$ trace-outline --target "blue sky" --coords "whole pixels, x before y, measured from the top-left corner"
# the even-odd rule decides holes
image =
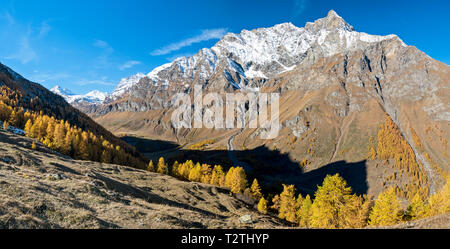
[[[154,68],[179,56],[192,55],[203,47],[210,47],[227,32],[239,32],[243,29],[252,29],[260,27],[267,27],[284,22],[291,22],[295,25],[301,27],[308,21],[312,21],[325,16],[332,8],[358,31],[379,35],[396,34],[406,43],[417,47],[435,59],[450,64],[450,31],[450,1],[407,1],[399,0],[395,1],[381,0],[377,1],[343,0],[338,1],[302,0],[209,0],[174,1],[100,0],[79,0],[75,1],[45,0],[36,1],[22,0],[0,0],[0,61],[29,79],[50,88],[57,84],[78,93],[85,93],[94,89],[111,92],[120,79],[139,72],[148,73]]]

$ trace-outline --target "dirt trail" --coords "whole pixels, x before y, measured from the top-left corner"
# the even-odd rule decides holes
[[[244,162],[238,160],[237,156],[236,155],[235,150],[233,146],[233,141],[235,137],[241,133],[243,129],[241,129],[241,130],[229,137],[231,138],[228,139],[227,146],[228,154],[229,158],[233,163],[234,166],[238,166],[243,167],[246,172],[248,172],[252,170],[252,167],[248,164]]]

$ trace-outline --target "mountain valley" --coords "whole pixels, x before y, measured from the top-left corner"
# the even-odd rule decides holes
[[[432,58],[413,46],[405,44],[397,35],[372,35],[358,31],[331,9],[325,17],[298,27],[290,23],[226,34],[212,48],[204,48],[191,56],[183,56],[155,68],[147,74],[139,73],[122,79],[110,94],[93,90],[86,94],[76,94],[59,86],[48,89],[23,77],[4,64],[0,65],[0,228],[293,228],[360,228],[378,226],[385,228],[448,228],[450,224],[450,150],[448,143],[450,128],[450,69],[448,65]],[[182,94],[195,99],[195,88],[200,88],[203,94],[214,94],[224,99],[231,94],[241,95],[243,101],[232,113],[246,113],[232,119],[233,128],[176,128],[171,117],[177,110],[176,99]],[[266,111],[279,109],[278,119],[280,126],[277,136],[265,139],[261,136],[268,130],[260,119],[257,128],[249,126],[252,108],[246,94],[260,95],[275,93],[279,96],[278,108],[273,102]],[[196,113],[196,103],[187,105],[194,110],[194,117],[186,114],[188,123],[193,123],[196,117],[207,120],[212,103],[204,103]],[[256,115],[264,115],[259,102]],[[213,103],[221,108],[229,103]]]

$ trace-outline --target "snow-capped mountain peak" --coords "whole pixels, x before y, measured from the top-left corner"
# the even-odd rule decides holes
[[[109,94],[105,92],[101,92],[97,90],[94,90],[86,94],[75,94],[71,91],[67,89],[61,87],[57,85],[57,86],[54,87],[50,89],[50,91],[63,97],[69,104],[80,103],[99,104],[103,102],[106,98]]]
[[[94,90],[82,96],[86,96],[85,97],[93,100],[97,99],[102,102],[103,101],[105,100],[108,95],[108,93],[106,92],[101,92],[97,90]]]
[[[58,85],[57,85],[52,88],[49,90],[56,94],[61,95],[66,95],[71,96],[69,95],[74,95],[70,90],[63,88]]]
[[[313,23],[309,22],[306,24],[305,28],[312,28],[317,30],[321,29],[330,31],[335,30],[342,30],[351,32],[356,30],[349,24],[340,16],[333,10],[330,10],[327,16],[323,18],[317,20]]]
[[[147,75],[140,73],[131,76],[127,78],[122,78],[121,80],[109,97],[113,99],[114,99],[119,96],[120,96],[130,89],[133,86],[137,83],[138,83],[140,79],[144,78]]]

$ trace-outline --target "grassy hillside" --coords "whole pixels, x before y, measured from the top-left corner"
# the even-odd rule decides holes
[[[260,214],[250,206],[229,195],[228,190],[210,185],[181,181],[169,176],[117,165],[75,160],[48,149],[40,143],[36,143],[36,149],[31,149],[34,140],[29,138],[0,131],[0,228],[275,228],[287,225],[273,216]],[[253,220],[252,224],[240,224],[239,217],[250,214]]]

